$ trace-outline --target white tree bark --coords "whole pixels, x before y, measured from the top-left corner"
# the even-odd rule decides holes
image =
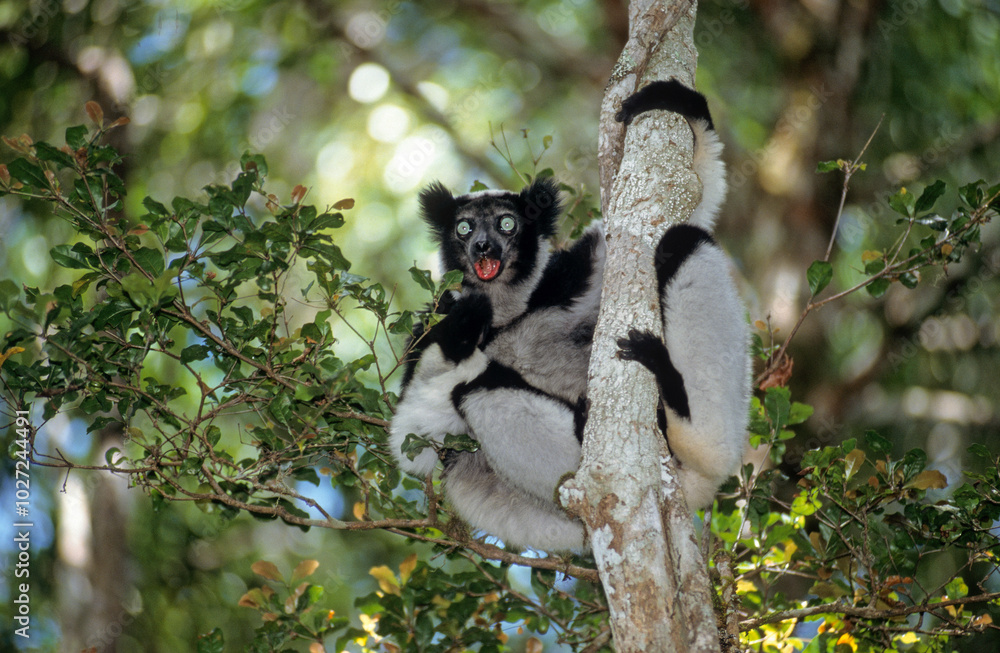
[[[656,388],[652,375],[638,364],[616,359],[617,341],[631,328],[659,329],[658,302],[652,253],[655,243],[668,227],[687,219],[700,198],[700,185],[691,168],[693,132],[684,119],[660,112],[635,122],[626,132],[613,118],[622,101],[649,80],[676,78],[693,87],[696,52],[693,41],[696,0],[633,0],[630,4],[630,36],[607,89],[601,111],[600,153],[602,200],[608,243],[601,310],[595,334],[588,393],[591,403],[580,472],[560,489],[563,503],[584,518],[608,601],[615,646],[618,653],[664,651],[677,653],[719,651],[719,640],[706,566],[664,442],[655,425]]]

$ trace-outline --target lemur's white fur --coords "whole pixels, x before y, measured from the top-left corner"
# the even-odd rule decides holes
[[[396,414],[389,427],[389,444],[402,470],[418,476],[425,476],[433,471],[439,461],[437,453],[432,447],[424,448],[412,460],[400,452],[408,434],[417,434],[440,445],[448,434],[456,435],[469,433],[468,427],[452,402],[452,391],[456,385],[470,381],[485,371],[488,361],[486,355],[477,348],[470,357],[457,364],[446,360],[439,345],[433,344],[424,351],[417,364],[411,381],[404,391],[396,409]]]
[[[542,190],[554,195],[556,187],[540,179],[519,194],[489,190],[455,198],[439,185],[429,187],[421,196],[424,213],[442,245],[442,265],[463,269],[466,279],[458,301],[482,291],[492,306],[491,327],[473,353],[458,360],[434,340],[423,350],[402,393],[390,431],[390,446],[403,470],[424,476],[436,466],[437,454],[426,448],[411,462],[400,451],[409,432],[440,443],[447,433],[467,433],[479,442],[479,451],[448,454],[444,471],[446,497],[456,513],[472,527],[501,538],[506,544],[555,551],[586,549],[583,525],[559,508],[554,495],[560,479],[578,468],[592,332],[599,308],[605,251],[602,227],[592,227],[569,252],[549,254],[548,242],[555,214],[543,201],[540,227],[523,210],[518,223],[534,235],[522,240],[497,232],[492,223],[515,213]],[[652,369],[668,366],[680,375],[688,416],[675,412],[669,380],[661,387],[667,418],[667,442],[679,461],[680,482],[690,506],[697,509],[711,502],[720,483],[737,470],[745,447],[750,367],[747,330],[742,306],[729,273],[729,261],[709,235],[727,190],[721,145],[704,107],[704,116],[686,114],[695,136],[694,168],[703,185],[702,198],[688,223],[706,232],[706,239],[680,252],[679,266],[661,286],[662,333],[627,343],[634,358]],[[473,249],[458,241],[453,226],[458,220],[469,221],[474,232],[505,263],[494,280],[477,279],[472,266]],[[639,104],[637,113],[660,107]],[[534,267],[516,267],[522,261],[533,261]],[[560,286],[572,286],[560,295]]]
[[[692,510],[710,505],[721,483],[738,471],[746,449],[751,381],[751,366],[748,351],[749,335],[743,306],[730,275],[730,260],[717,246],[703,242],[665,287],[661,302],[664,342],[676,368],[683,377],[690,410],[690,419],[681,418],[667,406],[667,438],[670,449],[680,462],[679,479],[689,506]]]
[[[727,194],[727,182],[725,166],[722,156],[723,145],[715,129],[710,129],[707,121],[700,119],[689,120],[695,139],[693,159],[693,167],[702,184],[702,199],[689,218],[689,223],[702,228],[709,232],[713,232],[718,214]]]

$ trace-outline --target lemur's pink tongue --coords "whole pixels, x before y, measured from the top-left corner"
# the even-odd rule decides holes
[[[498,274],[500,267],[500,262],[498,259],[486,258],[482,258],[474,264],[474,268],[478,277],[482,280],[486,281],[492,279]]]

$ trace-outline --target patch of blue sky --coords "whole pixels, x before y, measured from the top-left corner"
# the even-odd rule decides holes
[[[271,63],[261,63],[254,65],[247,69],[242,78],[241,83],[241,90],[246,94],[250,96],[261,96],[267,94],[276,86],[279,76],[277,71]]]
[[[161,11],[157,18],[152,23],[152,31],[138,40],[129,53],[129,60],[136,65],[145,65],[160,60],[165,53],[173,49],[187,34],[189,21],[188,16],[177,11]]]

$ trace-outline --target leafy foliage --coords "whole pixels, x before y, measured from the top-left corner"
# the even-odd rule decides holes
[[[65,146],[6,139],[19,156],[0,168],[0,193],[48,204],[72,224],[80,239],[53,247],[50,254],[70,280],[47,291],[0,279],[0,309],[12,324],[0,343],[4,410],[40,410],[43,422],[63,412],[85,419],[89,434],[123,429],[124,444],[106,451],[105,466],[84,465],[32,443],[32,462],[74,470],[86,468],[124,474],[161,508],[171,501],[191,501],[224,523],[243,513],[308,529],[385,530],[428,544],[439,554],[432,562],[412,554],[395,571],[384,565],[370,569],[379,590],[356,599],[357,621],[326,608],[324,586],[308,581],[318,563],[304,560],[286,580],[274,564],[262,561],[252,567],[265,583],[244,595],[239,604],[262,614],[252,650],[353,645],[366,650],[507,650],[515,638],[531,651],[551,628],[574,650],[605,650],[611,645],[601,587],[587,561],[518,555],[471,536],[440,502],[438,479],[414,479],[398,473],[385,447],[385,431],[395,399],[387,384],[406,356],[401,337],[427,328],[435,315],[396,310],[385,287],[355,274],[335,238],[350,200],[324,211],[301,203],[306,189],[296,186],[287,205],[264,189],[268,168],[262,156],[246,154],[232,184],[206,186],[207,202],[176,198],[167,205],[147,197],[135,219],[121,211],[124,185],[115,170],[122,158],[101,139],[122,121],[106,124],[97,106],[87,106],[96,128],[68,128]],[[981,464],[968,483],[946,492],[944,478],[917,449],[894,459],[891,443],[870,431],[860,447],[856,439],[806,453],[801,473],[774,466],[747,469],[734,501],[722,500],[710,519],[720,549],[734,564],[719,586],[735,585],[739,597],[723,609],[758,650],[789,650],[811,639],[808,650],[943,650],[952,635],[992,627],[997,541],[994,524],[1000,517],[1000,459],[980,446],[969,450]],[[950,266],[979,243],[982,228],[1000,207],[1000,188],[981,181],[960,188],[961,205],[946,219],[932,212],[947,186],[937,181],[916,197],[904,189],[889,201],[903,228],[893,248],[862,254],[863,281],[824,299],[816,299],[835,278],[833,264],[819,260],[806,272],[812,299],[803,314],[864,287],[874,297],[895,281],[912,289],[925,268]],[[766,367],[751,416],[752,443],[775,465],[782,463],[795,431],[813,412],[786,388],[792,369],[782,346],[764,323],[755,348]],[[451,274],[436,284],[426,270],[411,268],[410,279],[432,306],[460,280]],[[325,480],[352,505],[349,515],[332,514],[310,491]],[[224,636],[218,629],[200,638],[198,650],[222,650]],[[791,472],[800,476],[794,494],[778,495],[771,488]],[[347,336],[361,342],[362,354],[341,358]]]

